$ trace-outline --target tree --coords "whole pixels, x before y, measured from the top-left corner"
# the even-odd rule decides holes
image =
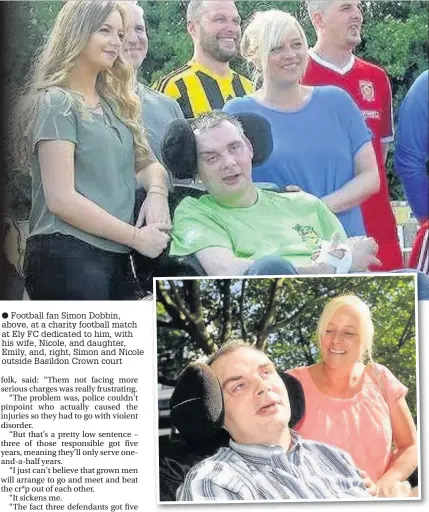
[[[188,363],[216,351],[219,346],[230,338],[241,338],[266,351],[279,368],[286,368],[317,363],[319,353],[315,334],[318,319],[326,302],[337,295],[351,293],[357,295],[368,304],[372,312],[375,329],[375,360],[386,365],[410,390],[408,397],[415,414],[416,390],[416,339],[414,281],[413,276],[366,276],[256,279],[209,279],[174,281],[157,281],[157,329],[158,351],[158,378],[160,383],[174,385],[179,374]]]
[[[410,1],[363,1],[364,18],[363,42],[357,50],[357,54],[386,68],[392,83],[395,115],[405,94],[418,74],[427,68],[428,42],[428,11],[427,2],[414,0]],[[62,3],[58,1],[26,2],[6,2],[5,14],[7,31],[3,41],[5,56],[2,69],[7,87],[7,99],[27,81],[35,56],[46,41]],[[140,73],[140,79],[150,85],[158,78],[184,64],[192,55],[192,43],[186,31],[186,0],[174,1],[139,1],[140,5],[145,9],[149,38],[149,53]],[[314,44],[315,35],[303,2],[291,1],[256,0],[236,2],[245,25],[251,13],[257,10],[272,8],[282,9],[292,13],[300,20],[308,37],[310,45]],[[387,166],[391,199],[404,199],[402,188],[392,170],[392,157],[390,153]],[[245,74],[249,74],[246,64],[239,58],[232,63],[233,67]],[[11,156],[8,164],[9,180],[15,180],[14,167]],[[14,208],[23,209],[14,201],[11,213],[15,213]]]

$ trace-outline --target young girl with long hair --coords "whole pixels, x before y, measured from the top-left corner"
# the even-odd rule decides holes
[[[130,297],[126,285],[132,281],[129,252],[131,248],[149,257],[155,258],[167,247],[170,222],[167,177],[165,170],[153,156],[140,126],[140,103],[133,86],[133,68],[121,58],[121,48],[126,24],[124,7],[116,1],[69,1],[62,7],[49,38],[35,64],[34,76],[20,103],[22,135],[19,148],[32,169],[32,204],[25,262],[26,286],[30,299],[121,299]],[[133,226],[133,212],[136,186],[142,184],[147,193],[137,225]]]

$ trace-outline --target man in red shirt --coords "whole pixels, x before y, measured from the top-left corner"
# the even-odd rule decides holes
[[[390,203],[385,164],[389,145],[393,140],[392,94],[389,79],[383,69],[354,55],[353,50],[361,41],[360,31],[363,19],[361,10],[360,1],[326,0],[307,0],[308,11],[317,34],[317,40],[314,48],[310,49],[308,66],[302,82],[309,85],[337,85],[348,92],[360,108],[373,135],[373,143],[377,159],[380,178],[380,190],[365,201],[361,206],[367,235],[373,237],[379,245],[378,257],[383,265],[372,270],[394,270],[402,267],[402,257],[397,234],[395,218]]]

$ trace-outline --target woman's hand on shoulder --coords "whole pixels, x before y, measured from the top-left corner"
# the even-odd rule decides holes
[[[138,218],[135,226],[139,228],[144,224],[148,225],[156,223],[165,224],[171,230],[171,220],[168,201],[168,197],[158,191],[150,192],[149,190],[141,207]]]

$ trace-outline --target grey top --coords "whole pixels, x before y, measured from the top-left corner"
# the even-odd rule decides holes
[[[39,110],[33,133],[32,174],[32,209],[29,221],[29,238],[39,235],[46,235],[56,233],[71,235],[100,249],[120,253],[128,252],[128,247],[106,239],[89,234],[63,221],[48,210],[42,185],[37,143],[41,141],[52,140],[64,140],[74,143],[75,190],[117,218],[127,223],[132,223],[136,184],[134,140],[132,132],[117,117],[108,103],[102,99],[102,113],[88,112],[82,105],[77,96],[58,87],[54,87],[47,90],[40,100]]]
[[[153,90],[142,84],[138,84],[138,92],[142,105],[142,123],[148,138],[149,144],[157,159],[162,163],[161,148],[161,142],[167,126],[170,121],[179,118],[184,119],[182,111],[176,101],[159,92]]]

